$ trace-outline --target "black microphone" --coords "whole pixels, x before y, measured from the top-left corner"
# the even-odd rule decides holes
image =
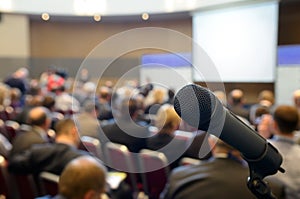
[[[240,151],[244,159],[248,162],[251,173],[262,179],[266,176],[275,174],[278,171],[285,172],[280,166],[282,162],[282,157],[274,146],[267,142],[267,140],[261,136],[232,113],[223,106],[222,104],[210,90],[197,85],[191,84],[185,86],[179,90],[175,96],[174,107],[178,115],[185,121],[192,126],[216,136],[239,151]]]

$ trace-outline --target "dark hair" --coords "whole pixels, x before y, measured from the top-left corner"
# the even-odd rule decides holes
[[[299,115],[297,110],[295,107],[286,105],[282,105],[277,107],[273,115],[274,120],[277,124],[280,131],[283,133],[289,134],[296,130],[299,119]]]
[[[55,103],[55,100],[52,96],[48,95],[49,96],[45,96],[43,102],[42,101],[42,106],[43,106],[49,109],[50,110],[54,107]]]
[[[175,90],[173,89],[169,89],[168,91],[168,95],[169,99],[173,99],[175,94]]]
[[[126,116],[129,111],[129,115],[132,116],[136,113],[138,109],[138,105],[136,100],[134,99],[124,99],[122,103],[121,112],[122,115],[125,116]]]

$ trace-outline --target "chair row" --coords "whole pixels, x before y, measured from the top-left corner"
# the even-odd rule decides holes
[[[141,150],[139,153],[131,153],[125,145],[109,142],[104,145],[106,146],[101,146],[101,143],[97,139],[86,136],[81,137],[82,142],[87,150],[105,162],[106,165],[113,170],[124,172],[127,174],[126,182],[130,185],[132,189],[136,194],[142,191],[151,199],[159,198],[159,195],[163,190],[167,182],[170,170],[168,161],[166,157],[163,153],[146,149]],[[190,164],[197,164],[201,161],[189,158],[182,158],[181,164],[185,165]]]
[[[39,176],[20,174],[13,174],[9,172],[7,167],[8,163],[4,157],[0,156],[0,195],[4,195],[8,199],[32,199],[38,196],[43,195],[56,195],[58,188],[58,182],[59,176],[46,172],[42,172]]]

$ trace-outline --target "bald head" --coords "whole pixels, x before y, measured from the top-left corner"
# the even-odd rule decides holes
[[[94,158],[89,156],[82,156],[75,159],[70,162],[65,168],[60,177],[59,184],[59,190],[60,194],[69,199],[74,199],[93,198],[90,196],[94,196],[104,193],[105,189],[106,175],[106,170],[104,166],[100,162]]]
[[[272,91],[268,90],[264,90],[260,92],[258,98],[258,99],[260,102],[263,101],[269,101],[271,104],[271,106],[274,102],[274,93]]]
[[[231,91],[229,96],[230,98],[231,103],[235,104],[239,104],[242,103],[242,98],[243,100],[244,95],[243,91],[239,89],[235,89]]]
[[[41,106],[37,107],[36,107],[32,109],[31,109],[28,115],[29,124],[38,126],[48,128],[47,123],[47,120],[49,120],[49,112],[47,109]],[[49,121],[48,122],[50,123]]]
[[[300,107],[300,89],[296,90],[295,90],[293,94],[293,97],[295,106]]]

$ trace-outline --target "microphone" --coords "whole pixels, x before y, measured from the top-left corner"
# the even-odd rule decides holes
[[[250,178],[254,176],[261,179],[268,175],[273,175],[278,171],[285,172],[280,166],[282,162],[282,157],[274,146],[267,142],[267,140],[261,136],[232,113],[222,105],[222,104],[210,90],[197,85],[191,84],[185,86],[179,90],[175,96],[174,105],[175,110],[182,119],[190,125],[199,129],[207,132],[216,136],[239,151],[240,151],[244,159],[248,162],[250,170]]]

